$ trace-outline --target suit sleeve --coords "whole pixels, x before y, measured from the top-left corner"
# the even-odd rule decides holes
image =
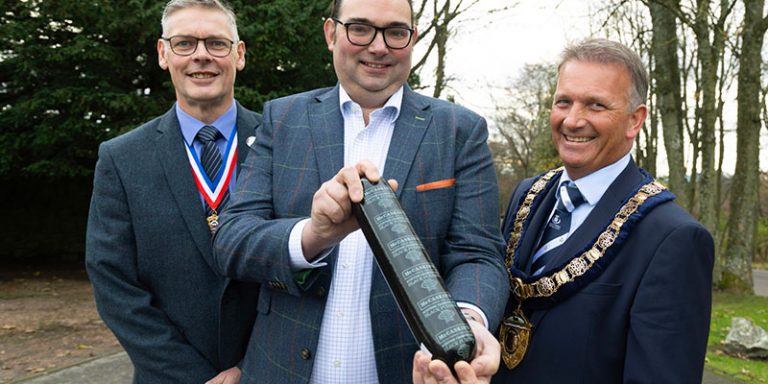
[[[497,181],[491,153],[487,145],[487,127],[484,119],[478,117],[464,139],[459,136],[460,142],[456,157],[455,177],[456,181],[455,203],[451,215],[451,222],[440,257],[444,268],[442,272],[448,289],[456,301],[471,303],[482,309],[489,321],[489,329],[496,330],[500,322],[509,293],[508,279],[503,264],[503,242],[499,228],[499,199]]]
[[[273,151],[276,128],[272,121],[271,102],[265,103],[262,126],[256,131],[256,138],[238,176],[238,183],[232,194],[231,203],[222,214],[221,225],[213,239],[213,252],[218,272],[235,280],[274,284],[278,284],[289,293],[297,296],[301,294],[301,289],[294,278],[289,255],[289,242],[291,229],[304,217],[299,215],[287,218],[276,217],[273,201]],[[301,182],[297,180],[297,188],[301,188]]]
[[[135,381],[140,382],[189,382],[204,377],[211,378],[218,373],[207,359],[191,346],[163,312],[153,305],[153,294],[150,288],[140,281],[137,268],[137,250],[130,210],[123,185],[107,146],[101,145],[94,178],[94,186],[89,213],[86,238],[86,267],[93,286],[97,308],[103,320],[116,336],[129,355],[135,367]]]
[[[701,382],[709,328],[711,305],[711,288],[714,251],[713,241],[709,233],[700,225],[689,225],[674,229],[658,247],[640,283],[631,309],[624,374],[624,383],[668,383]]]

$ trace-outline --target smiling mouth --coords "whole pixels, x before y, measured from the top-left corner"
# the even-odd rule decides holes
[[[595,138],[591,137],[587,137],[571,136],[563,134],[564,139],[569,142],[579,143],[583,143],[591,141]]]
[[[390,66],[389,64],[384,64],[372,63],[364,61],[361,61],[362,64],[368,67],[375,69],[382,69],[386,68]]]
[[[215,77],[215,74],[209,73],[193,73],[188,76],[195,78],[196,79],[206,79]]]

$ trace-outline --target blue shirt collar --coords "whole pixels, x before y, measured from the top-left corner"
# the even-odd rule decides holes
[[[590,174],[580,178],[574,182],[590,207],[596,205],[613,182],[626,167],[630,163],[631,156],[629,152],[619,160]],[[561,177],[558,186],[567,180],[572,180],[566,170]]]
[[[221,133],[225,140],[229,139],[233,131],[236,127],[236,122],[237,114],[236,103],[234,99],[229,109],[211,124],[206,124],[198,120],[182,110],[178,103],[175,103],[175,111],[180,124],[181,130],[185,141],[189,146],[193,143],[196,135],[201,128],[206,125],[214,126]]]

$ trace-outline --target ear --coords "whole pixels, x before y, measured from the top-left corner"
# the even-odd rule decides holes
[[[157,43],[158,63],[160,67],[164,70],[167,70],[168,68],[165,46],[165,41],[161,39],[158,39]]]
[[[413,26],[413,31],[411,39],[411,46],[415,45],[415,44],[418,39],[419,33],[418,34],[418,29],[416,25]]]
[[[323,27],[325,39],[328,47],[329,52],[333,50],[335,44],[336,34],[336,30],[337,24],[331,17],[325,20]]]
[[[629,125],[626,132],[626,138],[629,140],[634,140],[639,133],[646,118],[648,112],[646,104],[639,104],[635,109],[630,115],[629,121]]]
[[[246,47],[244,42],[240,40],[237,44],[236,49],[236,56],[237,54],[236,63],[236,67],[238,71],[244,70],[243,69],[245,65],[245,61]]]

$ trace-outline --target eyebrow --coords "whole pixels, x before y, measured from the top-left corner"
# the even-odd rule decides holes
[[[370,20],[366,18],[350,18],[344,23],[362,23],[377,26],[377,25]],[[395,21],[387,24],[383,27],[400,27],[411,28],[410,24],[403,22]]]

